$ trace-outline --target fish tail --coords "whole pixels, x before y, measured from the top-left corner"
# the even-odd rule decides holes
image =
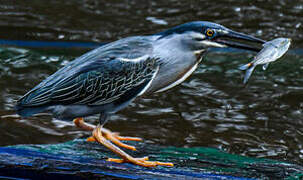
[[[246,70],[254,65],[253,63],[249,63],[244,65],[243,65],[238,68],[241,70]]]
[[[251,75],[254,70],[256,66],[255,65],[251,65],[246,71],[243,83],[246,84]]]

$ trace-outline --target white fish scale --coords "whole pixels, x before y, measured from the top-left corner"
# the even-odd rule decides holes
[[[254,61],[252,63],[256,65],[263,64],[264,64],[275,61],[278,58],[276,58],[278,50],[275,48],[266,48],[262,53],[262,51],[256,56]]]
[[[264,47],[256,56],[254,61],[252,63],[256,64],[256,65],[260,64],[264,64],[275,61],[279,58],[286,53],[290,45],[290,39],[284,38],[278,38],[267,42],[263,45]]]

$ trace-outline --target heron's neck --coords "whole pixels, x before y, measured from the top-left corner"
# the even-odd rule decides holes
[[[182,40],[174,38],[176,39],[165,39],[155,42],[153,50],[153,54],[158,60],[160,67],[158,72],[150,87],[147,91],[148,93],[160,91],[168,89],[180,83],[186,79],[197,67],[202,57],[202,51],[198,52],[199,51],[194,51],[187,49],[182,46]]]

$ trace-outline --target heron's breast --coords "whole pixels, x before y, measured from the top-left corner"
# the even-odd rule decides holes
[[[202,56],[201,54],[193,56],[190,58],[186,58],[182,59],[172,60],[169,62],[160,66],[160,69],[147,92],[147,93],[156,92],[161,92],[169,89],[175,86],[176,86],[186,80],[197,68],[199,63],[201,62]]]
[[[175,79],[174,77],[171,81],[167,82],[167,84],[165,86],[155,92],[162,92],[174,87],[180,84],[184,81],[195,71],[198,66],[199,63],[194,64],[192,67],[187,68],[182,71],[180,71],[177,73],[175,74],[177,75]]]

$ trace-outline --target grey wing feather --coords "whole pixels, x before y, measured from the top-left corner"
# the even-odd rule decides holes
[[[152,49],[150,42],[146,39],[133,37],[111,43],[90,52],[78,58],[61,69],[41,83],[19,100],[18,104],[25,107],[60,104],[75,104],[100,105],[113,102],[124,97],[124,95],[131,91],[137,90],[136,95],[140,93],[139,91],[151,81],[158,69],[157,61],[158,60],[150,56]],[[139,61],[132,61],[132,60],[141,57],[145,57]],[[122,60],[126,58],[128,61]]]
[[[121,66],[119,70],[104,69],[105,63],[101,68],[81,74],[69,82],[65,82],[62,86],[57,86],[53,91],[50,99],[54,102],[60,102],[63,104],[76,104],[97,105],[101,105],[113,102],[119,99],[122,95],[136,87],[147,82],[151,81],[153,76],[157,69],[156,64],[154,59],[149,58],[145,60],[140,62],[126,62],[115,60],[115,66]]]

